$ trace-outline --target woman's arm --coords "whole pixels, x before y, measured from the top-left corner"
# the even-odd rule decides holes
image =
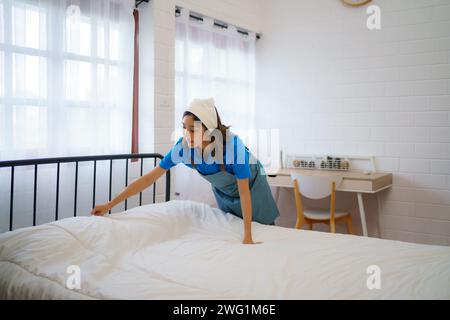
[[[92,215],[103,215],[112,208],[126,199],[141,191],[145,189],[151,185],[167,171],[158,165],[148,173],[139,178],[133,182],[128,186],[118,195],[108,203],[101,205],[97,205],[91,212]]]
[[[248,178],[244,179],[237,179],[237,183],[241,202],[241,206],[243,214],[244,231],[244,235],[243,244],[254,244],[252,237],[252,212],[251,193],[249,187],[249,179]]]

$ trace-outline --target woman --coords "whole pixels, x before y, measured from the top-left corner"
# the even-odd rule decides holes
[[[252,236],[251,222],[255,221],[265,224],[273,224],[279,213],[268,184],[261,164],[249,151],[239,137],[229,132],[228,127],[223,125],[215,107],[214,99],[195,99],[184,113],[182,119],[184,134],[164,157],[156,168],[132,183],[115,198],[107,204],[96,206],[90,214],[97,215],[103,215],[114,206],[151,185],[169,169],[177,164],[182,163],[191,168],[197,170],[200,175],[211,183],[214,194],[220,209],[233,214],[243,219],[244,229],[243,244],[254,244]]]

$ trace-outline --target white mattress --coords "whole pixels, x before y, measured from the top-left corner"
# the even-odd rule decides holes
[[[290,229],[253,223],[254,240],[264,242],[257,245],[242,245],[242,221],[234,216],[203,204],[190,201],[171,201],[166,203],[143,206],[106,217],[83,217],[71,218],[35,227],[20,229],[0,235],[0,299],[91,299],[330,299],[401,299],[450,299],[450,247],[423,245],[356,236]],[[366,283],[369,276],[366,272],[368,265],[377,265],[381,271],[381,289],[368,290]],[[67,269],[71,265],[79,265],[81,272],[81,289],[66,288]]]

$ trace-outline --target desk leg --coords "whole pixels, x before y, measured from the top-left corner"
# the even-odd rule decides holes
[[[275,197],[275,202],[278,207],[279,195],[280,197],[280,191],[281,187],[277,186],[276,188]]]
[[[379,193],[376,193],[378,207],[377,216],[377,221],[378,237],[381,238],[382,238],[381,229],[380,221],[381,207],[381,202],[379,197]]]
[[[362,193],[358,192],[357,195],[359,208],[361,221],[363,236],[368,236],[367,226],[365,212],[362,195]]]

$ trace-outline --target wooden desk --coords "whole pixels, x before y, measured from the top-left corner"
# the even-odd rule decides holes
[[[337,187],[337,191],[348,192],[353,192],[357,193],[358,204],[361,220],[363,235],[368,236],[366,219],[364,205],[362,195],[364,193],[375,194],[382,190],[392,187],[392,173],[385,173],[373,172],[369,174],[353,171],[333,171],[321,170],[299,169],[288,169],[284,168],[280,169],[266,168],[267,177],[269,185],[273,187],[278,187],[276,195],[276,201],[278,202],[280,187],[289,188],[293,188],[293,184],[290,175],[291,171],[309,175],[334,175],[338,174],[343,176],[343,182]],[[378,205],[379,207],[379,200],[377,196]]]

